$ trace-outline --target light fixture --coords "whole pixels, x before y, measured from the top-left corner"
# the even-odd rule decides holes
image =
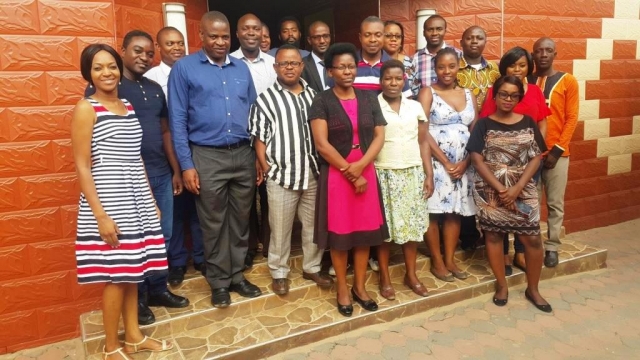
[[[174,27],[180,31],[184,38],[186,55],[189,53],[188,40],[187,34],[186,11],[186,6],[181,3],[163,3],[163,8],[164,26],[170,26]]]

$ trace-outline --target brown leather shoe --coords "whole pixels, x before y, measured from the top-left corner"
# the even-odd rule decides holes
[[[312,273],[309,273],[303,272],[303,278],[305,279],[314,281],[319,287],[324,288],[330,288],[333,284],[333,279],[329,276],[325,274],[319,273],[321,272],[310,274]]]
[[[273,279],[272,284],[272,288],[275,294],[282,295],[286,295],[289,291],[289,286],[288,282],[286,278],[281,278],[279,279]]]

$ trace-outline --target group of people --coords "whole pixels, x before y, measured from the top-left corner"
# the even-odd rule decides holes
[[[296,216],[302,225],[303,277],[323,288],[337,287],[336,309],[345,316],[353,315],[352,299],[369,312],[379,308],[365,288],[367,265],[378,270],[380,296],[390,300],[396,299],[389,272],[390,243],[402,246],[406,268],[404,284],[420,297],[429,293],[416,274],[417,246],[425,237],[431,257],[431,273],[442,281],[450,282],[470,276],[457,266],[454,255],[460,239],[462,249],[473,249],[484,240],[490,265],[497,281],[493,302],[500,307],[508,303],[507,279],[513,265],[524,269],[528,283],[525,297],[541,311],[553,311],[537,290],[542,266],[557,266],[568,167],[569,143],[577,121],[578,93],[576,78],[554,69],[555,45],[552,39],[541,37],[530,51],[517,47],[506,52],[498,65],[482,57],[487,38],[483,28],[474,25],[463,32],[460,51],[444,42],[447,20],[434,14],[423,25],[427,45],[412,58],[403,52],[404,30],[401,23],[370,16],[360,24],[360,51],[351,43],[333,43],[330,26],[318,20],[309,26],[306,39],[312,51],[300,49],[301,31],[299,21],[289,16],[280,22],[280,47],[271,49],[268,29],[253,13],[239,18],[236,33],[241,48],[230,53],[231,27],[225,15],[214,10],[203,15],[200,27],[202,50],[185,57],[184,36],[175,28],[165,27],[157,34],[155,47],[151,35],[135,29],[125,36],[120,54],[105,44],[89,45],[81,55],[81,73],[89,85],[73,113],[72,143],[81,191],[76,248],[79,283],[104,282],[105,359],[128,359],[128,353],[171,350],[173,344],[143,336],[138,327],[156,321],[149,306],[185,307],[190,301],[171,292],[167,286],[182,283],[189,255],[184,243],[184,224],[190,225],[193,266],[202,272],[212,289],[212,305],[222,309],[231,305],[230,291],[245,297],[261,296],[261,289],[243,277],[261,243],[272,278],[272,291],[279,295],[287,294],[292,229]],[[543,245],[540,233],[540,198],[545,192],[549,214],[548,241]],[[320,270],[324,249],[329,249],[334,277]],[[515,262],[508,255],[508,234],[515,234]],[[124,347],[118,340],[118,321],[122,315],[125,327]],[[353,266],[353,286],[348,290],[347,267]],[[150,68],[156,49],[160,53],[161,65]]]

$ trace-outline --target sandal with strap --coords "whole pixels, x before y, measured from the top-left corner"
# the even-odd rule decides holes
[[[123,359],[130,360],[130,357],[125,354],[122,347],[118,348],[115,350],[110,352],[106,352],[106,348],[104,346],[103,349],[103,360],[106,360],[109,356],[119,354]]]
[[[137,343],[130,343],[125,341],[124,343],[126,346],[130,346],[134,348],[134,351],[129,353],[132,354],[144,352],[160,352],[169,350],[173,349],[173,343],[169,343],[168,344],[166,340],[159,340],[151,338],[147,337],[149,336],[144,336],[143,340]],[[160,342],[162,345],[161,349],[157,350],[151,349],[138,349],[138,347],[148,340],[150,340]]]

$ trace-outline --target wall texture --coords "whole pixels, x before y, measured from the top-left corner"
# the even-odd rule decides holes
[[[0,5],[0,127],[0,354],[78,336],[78,314],[100,308],[102,287],[98,286],[80,286],[76,284],[74,245],[76,210],[79,192],[75,176],[69,136],[70,123],[73,106],[80,98],[86,85],[79,72],[79,55],[87,44],[98,42],[118,45],[127,31],[137,28],[150,32],[154,36],[163,25],[161,0],[105,1],[5,0]],[[198,26],[200,17],[207,9],[205,0],[186,0],[189,26],[188,35],[192,51],[199,47]]]
[[[491,59],[499,59],[503,52],[517,45],[530,49],[537,38],[548,35],[557,41],[557,69],[574,73],[580,84],[580,120],[571,144],[571,159],[565,209],[565,225],[568,232],[604,226],[640,217],[640,44],[640,0],[530,0],[522,2],[509,0],[381,0],[380,11],[383,20],[392,19],[401,20],[406,30],[406,49],[412,55],[415,51],[415,38],[422,35],[422,29],[415,30],[415,12],[419,9],[436,9],[448,22],[447,42],[458,46],[463,30],[472,25],[481,25],[488,32],[488,43],[484,54]]]

